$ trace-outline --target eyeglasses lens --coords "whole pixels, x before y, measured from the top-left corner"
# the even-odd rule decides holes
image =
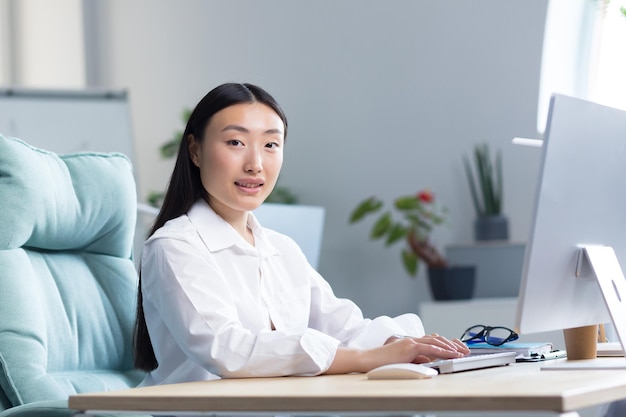
[[[500,326],[495,327],[480,325],[475,325],[466,330],[460,340],[466,343],[474,343],[485,342],[494,346],[498,346],[511,341],[517,340],[520,337],[514,331],[508,328]]]
[[[485,326],[479,325],[470,328],[466,330],[461,339],[463,342],[474,341],[482,341],[485,330]]]
[[[488,332],[485,338],[486,342],[493,345],[497,345],[502,344],[511,339],[512,333],[509,329],[501,327],[494,327]]]

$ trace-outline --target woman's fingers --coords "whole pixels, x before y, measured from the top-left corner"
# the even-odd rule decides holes
[[[470,350],[468,346],[463,342],[459,339],[453,339],[452,341],[457,347],[459,351],[465,353],[465,354],[469,354],[470,352]]]
[[[386,345],[387,359],[394,357],[394,361],[401,362],[408,362],[421,363],[430,362],[437,359],[447,359],[463,357],[470,353],[466,345],[458,339],[451,340],[437,334],[429,334],[421,337],[407,337],[393,340]]]
[[[455,349],[450,349],[447,347],[443,347],[432,344],[426,343],[418,343],[416,347],[416,356],[426,356],[431,359],[445,359],[462,357],[466,355],[466,354]]]
[[[415,342],[436,346],[442,349],[451,351],[460,352],[464,354],[468,354],[469,350],[464,343],[457,339],[450,340],[444,337],[437,334],[430,334],[420,338],[414,338]]]
[[[419,363],[429,362],[435,359],[445,359],[463,357],[471,352],[464,343],[457,339],[450,340],[437,334],[430,334],[419,338],[411,338],[405,341],[413,344],[412,349],[414,357],[413,361]]]

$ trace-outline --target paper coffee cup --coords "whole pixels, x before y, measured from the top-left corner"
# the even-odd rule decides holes
[[[597,356],[598,325],[592,325],[588,326],[566,329],[563,330],[568,360],[595,359]]]

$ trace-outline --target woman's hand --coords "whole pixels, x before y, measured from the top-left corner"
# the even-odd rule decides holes
[[[366,372],[379,366],[394,363],[422,363],[429,362],[435,359],[448,359],[466,356],[470,351],[464,343],[457,339],[450,340],[437,334],[431,334],[421,337],[390,337],[383,346],[367,350],[360,350],[345,348],[339,348],[332,364],[326,373],[330,374],[360,372]]]
[[[470,351],[466,345],[458,339],[448,339],[435,333],[419,337],[397,336],[392,336],[385,342],[385,346],[394,345],[398,344],[398,349],[402,351],[401,355],[409,355],[407,357],[414,355],[412,359],[405,362],[422,363],[429,362],[438,359],[446,359],[466,356]]]

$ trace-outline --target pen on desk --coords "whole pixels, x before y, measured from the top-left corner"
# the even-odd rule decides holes
[[[555,351],[548,352],[541,354],[541,358],[544,359],[552,359],[563,358],[567,356],[567,354],[565,350],[553,350]]]

